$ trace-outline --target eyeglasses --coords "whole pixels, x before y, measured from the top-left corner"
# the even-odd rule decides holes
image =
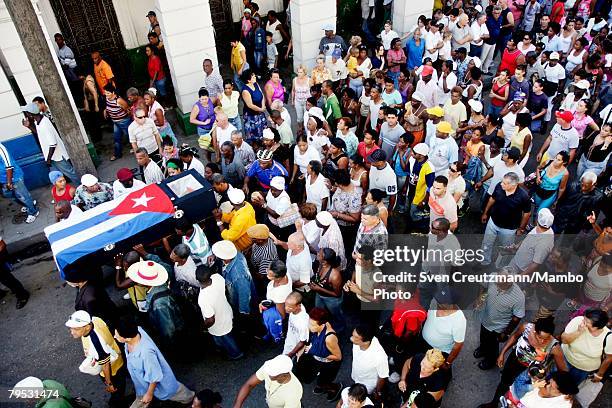
[[[454,173],[458,172],[458,169],[449,168],[449,171]]]
[[[523,38],[523,41],[529,41],[532,39],[530,37],[527,37]]]
[[[146,117],[144,116],[136,116],[137,119],[143,119]]]

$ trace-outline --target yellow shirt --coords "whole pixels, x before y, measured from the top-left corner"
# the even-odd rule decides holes
[[[571,365],[581,370],[588,371],[592,371],[596,370],[600,367],[603,348],[603,344],[606,334],[610,331],[605,326],[603,331],[599,336],[595,337],[587,330],[583,331],[571,344],[562,344],[562,350],[565,357]],[[565,328],[566,333],[573,333],[577,331],[584,318],[583,316],[579,316],[572,319]],[[612,354],[612,337],[610,335],[606,344],[605,354]]]
[[[241,53],[243,51],[245,51],[245,48],[239,41],[237,46],[232,48],[231,56],[231,60],[230,62],[232,71],[238,73],[240,73],[245,62],[242,58]]]
[[[221,232],[222,238],[233,242],[239,251],[243,251],[251,246],[252,242],[246,231],[252,226],[256,224],[255,212],[251,204],[246,201],[244,206],[238,210],[234,210],[227,214],[222,214],[222,222],[229,223],[229,227]]]
[[[523,151],[525,138],[527,135],[531,135],[531,131],[530,131],[529,127],[525,127],[524,129],[519,132],[518,130],[518,126],[517,126],[513,135],[511,138],[510,143],[511,147],[517,147],[522,154]]]
[[[349,74],[356,74],[357,72],[358,63],[357,58],[356,58],[352,56],[347,60],[346,66]]]
[[[120,349],[105,322],[101,319],[97,317],[93,317],[92,319],[95,331],[106,352],[109,352],[109,348],[113,350],[118,357],[111,364],[111,372],[114,376],[117,372],[124,364]],[[94,347],[89,336],[80,338],[81,339],[85,355],[89,355],[90,347]],[[110,355],[108,359],[98,361],[98,364],[104,364],[110,359]],[[104,377],[103,371],[99,374]]]

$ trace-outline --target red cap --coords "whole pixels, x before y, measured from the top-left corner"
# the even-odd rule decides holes
[[[434,74],[433,73],[433,67],[432,67],[428,65],[424,65],[422,71],[421,75],[422,77],[430,75]]]
[[[557,111],[556,113],[555,111],[555,116],[567,122],[571,122],[574,118],[574,116],[572,112],[570,111]]]
[[[133,179],[133,174],[130,169],[126,168],[122,168],[117,171],[117,179],[120,181],[127,181]]]

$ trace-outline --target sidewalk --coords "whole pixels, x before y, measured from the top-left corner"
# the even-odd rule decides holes
[[[51,194],[51,185],[30,191],[32,197],[37,200],[40,213],[35,222],[28,224],[24,223],[25,217],[20,211],[20,206],[13,201],[5,198],[0,198],[0,235],[7,244],[9,252],[14,255],[25,252],[20,258],[30,257],[27,253],[37,254],[48,250],[48,243],[43,231],[46,226],[55,223],[55,217]],[[95,145],[102,163],[97,168],[99,181],[111,183],[116,179],[116,173],[118,169],[124,167],[133,168],[137,166],[134,156],[130,154],[126,142],[124,146],[124,154],[122,158],[112,162],[108,160],[112,153],[112,132],[108,130],[103,130],[102,141]],[[197,146],[197,136],[193,135],[186,137],[177,122],[175,114],[173,110],[166,115],[180,143],[188,143],[193,146]],[[73,183],[74,188],[79,183]]]

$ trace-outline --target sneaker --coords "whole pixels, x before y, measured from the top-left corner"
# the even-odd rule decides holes
[[[389,357],[388,360],[388,362],[389,366],[395,365],[394,364],[394,359],[393,357]]]
[[[314,386],[312,391],[314,395],[319,395],[323,394],[327,392],[324,388],[318,386]]]
[[[29,224],[29,223],[33,223],[36,219],[39,214],[39,211],[37,211],[36,214],[32,215],[28,215],[25,221],[25,222]]]
[[[396,372],[393,372],[389,377],[389,382],[394,384],[399,382],[401,377],[400,378],[400,374]]]
[[[21,207],[20,211],[23,213],[26,213],[28,209],[24,206],[25,207]],[[37,205],[37,201],[35,200],[33,200],[33,204],[35,208]]]
[[[128,293],[126,293],[123,297],[124,300],[129,300],[130,298],[130,294]]]

